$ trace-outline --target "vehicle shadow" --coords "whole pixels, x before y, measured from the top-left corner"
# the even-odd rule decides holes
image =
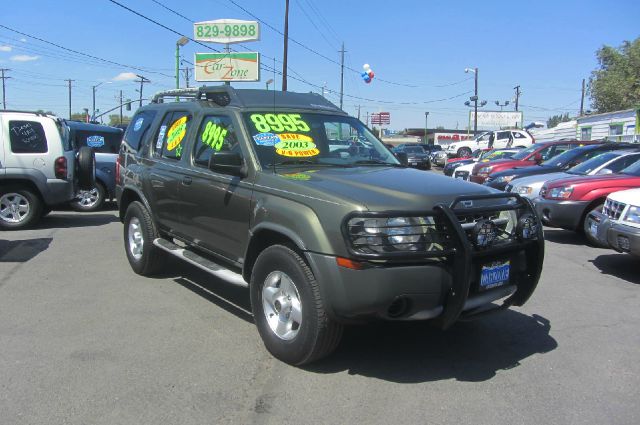
[[[555,228],[544,227],[544,236],[545,240],[556,243],[574,245],[578,245],[582,246],[587,245],[585,237],[579,233],[567,230]]]
[[[0,240],[0,262],[27,262],[48,248],[53,239],[54,238],[34,238],[36,239],[16,240]]]
[[[100,226],[114,222],[119,221],[119,219],[117,215],[113,213],[77,213],[53,212],[40,220],[34,227],[34,229],[68,228],[93,227]]]
[[[634,284],[640,285],[640,269],[637,258],[628,254],[620,253],[609,254],[601,255],[592,260],[589,260],[592,264],[600,270],[602,274],[613,276]]]
[[[519,366],[521,361],[532,355],[550,352],[558,346],[556,340],[550,336],[550,321],[538,315],[528,316],[513,310],[505,310],[472,322],[459,322],[446,332],[420,322],[388,322],[347,328],[341,344],[333,355],[318,363],[305,367],[308,371],[325,374],[346,372],[398,383],[416,383],[452,379],[470,382],[486,381],[494,377],[498,371],[510,369]]]

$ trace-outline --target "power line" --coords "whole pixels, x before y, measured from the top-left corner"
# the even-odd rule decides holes
[[[84,56],[106,63],[108,63],[122,67],[134,69],[145,72],[148,72],[165,76],[170,77],[172,76],[163,73],[139,67],[124,64],[110,60],[102,58],[86,53],[69,48],[47,40],[40,38],[0,24],[0,28],[2,28],[33,39],[56,47],[63,50],[78,54]]]

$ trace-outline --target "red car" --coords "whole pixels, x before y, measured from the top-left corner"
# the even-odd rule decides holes
[[[496,160],[485,163],[478,163],[474,168],[470,177],[470,181],[481,184],[486,180],[489,175],[498,172],[517,167],[527,167],[534,166],[563,152],[573,148],[587,144],[599,143],[594,141],[575,141],[570,141],[548,142],[536,143],[525,149],[519,152],[509,159]]]
[[[534,199],[536,209],[543,223],[551,226],[563,228],[568,230],[579,231],[585,230],[585,217],[592,211],[601,210],[606,198],[610,193],[627,189],[640,187],[640,161],[639,161],[622,170],[619,174],[597,175],[585,176],[554,180],[546,183],[540,191],[540,197]],[[584,233],[589,237],[589,231]]]

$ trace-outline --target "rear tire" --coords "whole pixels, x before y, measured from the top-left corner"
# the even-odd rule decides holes
[[[596,211],[602,211],[604,203],[602,203],[589,209],[586,213],[582,221],[582,229],[588,244],[593,247],[606,248],[607,246],[599,241],[597,238],[591,235],[589,227],[588,219],[587,219],[590,213]]]
[[[472,154],[471,149],[467,147],[463,147],[457,150],[457,156],[463,158],[470,157]]]
[[[93,150],[86,146],[84,146],[79,149],[77,156],[77,176],[80,190],[90,190],[96,185],[95,172],[95,154]]]
[[[337,346],[342,336],[343,326],[329,317],[316,280],[310,268],[302,256],[288,247],[281,245],[274,245],[267,248],[258,256],[251,275],[250,291],[252,310],[258,331],[268,351],[275,357],[284,362],[294,365],[308,364],[329,355]]]
[[[18,186],[9,186],[0,188],[0,229],[5,230],[17,230],[26,228],[35,224],[41,217],[43,207],[43,203],[37,194],[26,188]]]
[[[158,232],[152,219],[150,214],[144,205],[138,201],[134,201],[128,207],[125,215],[123,232],[125,251],[129,262],[133,270],[138,274],[145,276],[153,275],[162,270],[164,257],[162,252],[157,247],[153,245],[153,240],[159,237]]]
[[[93,189],[87,190],[81,190],[77,198],[69,204],[75,211],[87,212],[96,211],[101,209],[106,199],[106,190],[102,184],[97,181]]]

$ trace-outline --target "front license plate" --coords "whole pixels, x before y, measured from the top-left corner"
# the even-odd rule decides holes
[[[504,262],[496,262],[482,267],[480,279],[480,289],[484,290],[504,285],[509,282],[510,268],[510,264],[509,260]]]
[[[418,165],[417,164],[417,162],[411,162],[410,164],[414,166]]]

